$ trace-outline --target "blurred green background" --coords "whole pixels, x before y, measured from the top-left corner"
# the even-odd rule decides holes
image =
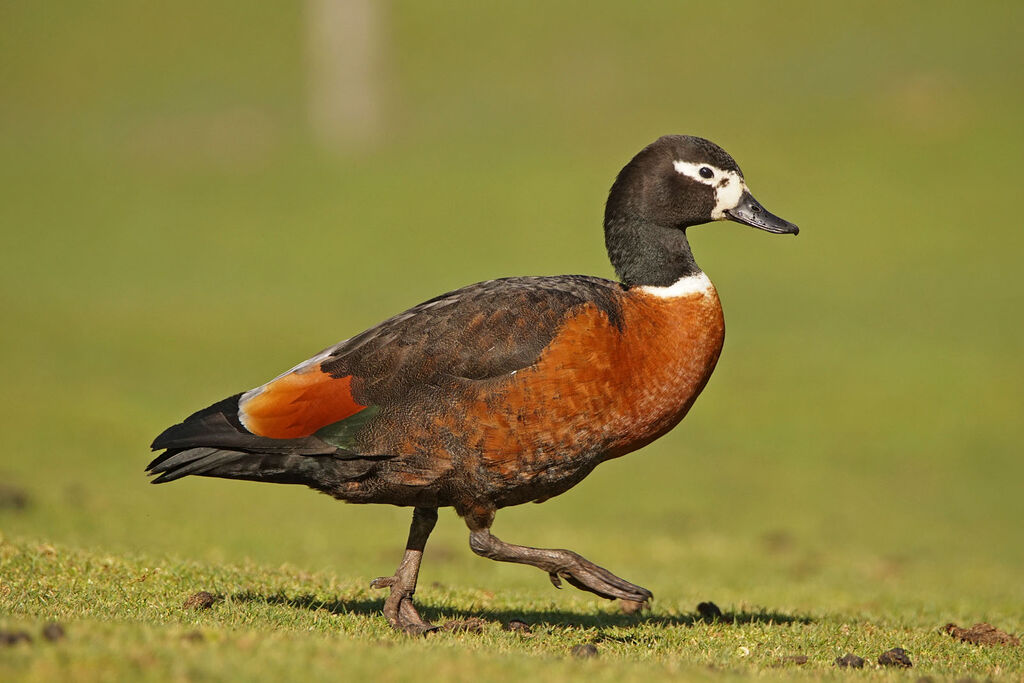
[[[706,598],[792,610],[871,609],[881,600],[1004,608],[1015,613],[1024,600],[1024,473],[1021,387],[1024,382],[1020,217],[1024,108],[1024,4],[1011,2],[719,3],[383,3],[374,32],[378,57],[368,86],[377,108],[363,132],[333,140],[312,126],[309,18],[297,2],[180,2],[165,6],[113,0],[105,3],[3,3],[0,11],[0,481],[27,494],[28,506],[0,508],[0,528],[5,534],[118,552],[132,550],[214,561],[248,558],[367,578],[392,571],[405,539],[409,510],[343,505],[304,489],[193,478],[155,488],[142,476],[151,437],[194,410],[265,380],[330,344],[431,296],[479,280],[508,275],[578,273],[612,276],[600,233],[603,202],[614,174],[637,150],[663,133],[691,133],[714,139],[738,159],[755,194],[770,210],[802,226],[798,239],[776,238],[731,223],[691,230],[696,257],[720,290],[728,326],[726,348],[710,385],[680,428],[643,451],[602,466],[580,486],[556,500],[500,512],[494,532],[511,542],[570,547],[681,606]],[[423,580],[549,597],[563,606],[590,596],[557,595],[534,570],[479,560],[467,549],[465,526],[448,510],[428,546]]]

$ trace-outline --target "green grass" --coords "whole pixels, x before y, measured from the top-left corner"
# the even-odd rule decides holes
[[[708,676],[820,676],[847,649],[872,659],[889,646],[905,646],[917,666],[909,673],[1021,679],[1021,650],[962,646],[938,632],[943,623],[987,621],[1019,635],[1024,629],[1021,387],[1024,383],[1022,237],[1014,206],[1024,181],[1024,56],[1021,3],[712,3],[569,3],[488,7],[471,2],[391,3],[387,21],[385,136],[374,146],[338,157],[319,148],[306,129],[301,16],[293,3],[183,2],[164,9],[120,1],[92,8],[9,2],[0,11],[0,480],[26,494],[27,507],[1,507],[0,621],[37,632],[48,618],[68,625],[65,642],[0,649],[0,676],[100,678],[280,678],[285,673],[504,678]],[[408,509],[348,506],[300,489],[197,479],[151,488],[141,473],[153,435],[198,407],[260,383],[318,350],[430,296],[477,280],[516,274],[610,273],[600,233],[602,203],[613,175],[640,146],[667,132],[702,134],[734,153],[764,206],[802,226],[798,239],[781,239],[726,223],[692,230],[695,254],[723,296],[728,332],[722,359],[705,393],[680,428],[643,451],[604,465],[571,492],[545,503],[500,511],[494,533],[511,542],[571,548],[656,593],[651,617],[634,621],[576,590],[554,591],[535,569],[488,562],[471,555],[463,522],[444,510],[425,557],[419,598],[432,618],[479,615],[492,622],[486,633],[407,641],[385,630],[367,581],[395,569],[409,524]],[[734,613],[793,616],[795,623],[692,624],[696,604],[707,599]],[[226,597],[207,613],[184,612],[181,601],[200,588]],[[500,631],[497,622],[516,613],[535,625],[531,640]],[[586,663],[567,656],[570,646],[598,638],[602,656]],[[787,654],[808,654],[805,666],[777,670],[769,664]],[[202,643],[180,637],[199,628]]]
[[[724,620],[704,621],[690,605],[671,599],[640,616],[622,615],[610,604],[574,597],[555,600],[538,591],[491,591],[468,586],[425,585],[419,593],[422,611],[437,624],[476,616],[485,620],[481,633],[441,632],[414,639],[391,631],[379,616],[381,599],[360,582],[340,578],[329,572],[311,574],[290,565],[272,569],[252,563],[211,565],[173,559],[98,553],[9,540],[0,545],[4,581],[0,584],[1,628],[30,631],[36,642],[9,647],[0,659],[0,674],[19,674],[32,681],[74,677],[79,680],[191,678],[326,679],[371,677],[382,680],[420,680],[424,676],[460,680],[587,676],[607,680],[662,678],[680,674],[703,678],[756,674],[771,678],[839,676],[832,660],[850,651],[865,656],[871,679],[900,679],[901,675],[873,664],[878,654],[898,644],[910,653],[916,676],[1020,675],[1021,648],[966,645],[940,632],[945,613],[898,598],[890,610],[869,617],[853,606],[831,610],[784,611],[742,604],[724,604]],[[219,598],[208,611],[183,608],[186,597],[203,588]],[[38,629],[48,619],[67,625],[67,638],[51,644],[39,637]],[[574,646],[596,644],[598,658],[583,661],[572,654]],[[503,628],[514,618],[530,624],[528,635]],[[1002,620],[1020,629],[1019,615],[1002,614]],[[786,662],[785,657],[807,656],[805,664]]]

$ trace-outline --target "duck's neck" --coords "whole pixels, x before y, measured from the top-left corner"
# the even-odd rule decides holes
[[[667,287],[687,277],[703,274],[694,259],[684,229],[668,228],[637,219],[607,217],[605,224],[605,240],[610,259],[620,280],[627,286]]]

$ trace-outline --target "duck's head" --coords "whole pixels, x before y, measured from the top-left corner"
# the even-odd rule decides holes
[[[617,272],[626,284],[659,285],[670,284],[680,277],[698,272],[685,237],[685,230],[691,226],[717,221],[730,220],[776,234],[798,234],[797,226],[767,211],[748,190],[743,174],[734,159],[718,145],[700,137],[672,135],[660,138],[639,152],[619,173],[610,191],[605,214],[606,245]]]

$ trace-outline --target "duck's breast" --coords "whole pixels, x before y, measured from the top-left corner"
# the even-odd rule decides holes
[[[509,475],[526,477],[541,470],[567,468],[623,455],[657,439],[680,421],[705,385],[717,361],[724,338],[724,321],[717,293],[709,281],[706,287],[676,294],[638,288],[622,291],[621,316],[616,324],[594,306],[586,306],[566,322],[534,366],[518,372],[504,390],[479,401],[469,417],[478,427],[476,447],[486,467]]]

